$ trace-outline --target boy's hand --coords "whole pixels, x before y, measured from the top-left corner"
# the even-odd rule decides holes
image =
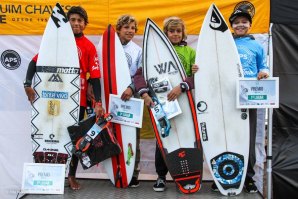
[[[176,86],[169,92],[167,96],[168,100],[169,101],[173,101],[178,98],[178,97],[182,92],[179,84],[178,86]]]
[[[198,65],[194,64],[193,63],[191,70],[192,70],[192,74],[196,73],[199,69]]]
[[[154,107],[154,102],[153,102],[151,97],[150,97],[148,93],[144,93],[142,96],[142,99],[144,99],[144,102],[147,107]]]
[[[257,78],[258,80],[263,79],[265,79],[269,77],[269,75],[267,73],[263,72],[259,72]]]
[[[104,115],[105,111],[102,106],[101,103],[95,103],[94,111],[97,117],[102,117],[100,116]]]
[[[31,105],[35,99],[35,92],[32,87],[25,87],[24,90],[25,88],[25,92],[28,98],[29,102],[30,100]]]
[[[121,98],[123,101],[127,101],[128,100],[133,96],[133,92],[131,88],[129,87],[127,88],[126,89],[123,93],[122,92]]]

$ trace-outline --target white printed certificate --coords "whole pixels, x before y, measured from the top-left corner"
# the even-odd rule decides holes
[[[65,164],[58,164],[36,163],[24,163],[23,173],[22,186],[22,193],[43,194],[64,194],[65,171]]]
[[[237,102],[237,108],[278,108],[279,106],[279,78],[277,77],[273,77],[265,79],[259,80],[255,78],[239,78],[239,81],[237,81],[237,90],[236,94]]]
[[[112,122],[125,125],[141,128],[142,126],[143,115],[144,101],[141,99],[131,97],[130,100],[126,101],[121,100],[120,96],[114,95],[115,94],[110,94],[109,104],[109,108],[108,112],[113,116]]]

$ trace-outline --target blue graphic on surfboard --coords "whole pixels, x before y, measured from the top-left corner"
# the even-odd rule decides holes
[[[205,17],[200,33],[196,54],[196,64],[201,68],[195,75],[195,95],[196,109],[205,157],[208,166],[218,188],[223,195],[238,195],[242,190],[246,174],[247,168],[249,148],[249,131],[248,110],[236,109],[236,82],[239,77],[243,76],[242,72],[242,68],[236,46],[233,38],[223,17],[216,6],[212,3]]]
[[[71,156],[72,144],[67,129],[67,127],[78,122],[79,115],[80,93],[80,71],[78,54],[75,39],[71,27],[61,6],[57,2],[49,19],[42,38],[36,68],[35,80],[33,87],[36,93],[36,99],[32,105],[31,125],[32,129],[31,138],[33,146],[33,151],[34,161],[38,163],[69,163]]]
[[[190,91],[189,91],[179,96],[178,100],[182,113],[175,116],[169,120],[171,127],[168,136],[163,137],[151,109],[149,109],[150,115],[158,145],[172,177],[180,191],[187,194],[197,192],[200,188],[201,184],[203,159],[199,133],[198,130],[197,121],[193,99]],[[147,19],[144,35],[143,46],[143,71],[145,79],[148,83],[151,78],[155,78],[159,81],[163,81],[164,77],[168,79],[173,88],[178,85],[186,78],[186,75],[184,69],[177,55],[173,46],[165,35],[152,20]]]

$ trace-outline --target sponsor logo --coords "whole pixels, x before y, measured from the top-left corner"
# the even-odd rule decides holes
[[[47,16],[52,14],[54,6],[50,5],[27,4],[25,5],[15,3],[11,3],[9,4],[0,4],[0,14],[1,12],[0,19],[0,24],[4,24],[8,22],[8,20],[12,21],[13,22],[33,22],[33,18],[34,19],[39,22],[47,22],[49,18],[45,17],[38,17],[37,19],[35,15]],[[68,11],[71,7],[71,5],[60,5],[65,9],[63,10]],[[14,17],[6,17],[10,15]],[[34,18],[30,17],[33,15]],[[61,7],[60,10],[62,9]]]
[[[58,149],[50,148],[43,148],[43,151],[51,151],[58,152]]]
[[[206,124],[207,123],[203,122],[201,123],[200,124],[201,128],[201,132],[203,141],[208,141],[208,137]]]
[[[21,64],[21,58],[17,52],[13,50],[5,50],[1,55],[1,62],[4,67],[9,70],[14,70],[18,68]]]
[[[179,152],[178,157],[183,158],[187,155],[186,154],[185,151],[181,151],[183,152]]]
[[[60,78],[59,74],[54,74],[47,80],[50,82],[63,82],[61,76]]]
[[[247,113],[242,113],[241,115],[241,119],[246,120],[247,118]]]
[[[68,74],[79,74],[80,70],[79,68],[67,67],[57,67],[57,73]]]
[[[49,91],[42,91],[42,98],[46,98],[61,99],[68,99],[68,94],[67,92],[63,92]]]
[[[63,67],[47,66],[36,66],[36,72],[50,73],[54,73],[69,74],[78,74],[80,73],[80,69],[79,68],[69,67]]]
[[[212,12],[212,14],[211,15],[209,27],[214,30],[220,31],[222,32],[226,32],[224,31],[228,30],[228,27],[224,21],[224,20],[218,11],[214,6]]]
[[[168,62],[162,63],[155,65],[154,66],[154,67],[159,74],[167,73],[170,74],[174,74],[178,73],[177,65],[176,67],[175,64],[171,61]]]
[[[97,65],[94,66],[93,65],[91,70],[94,71],[95,70],[99,70],[99,66]]]
[[[60,111],[60,101],[58,100],[52,100],[48,101],[48,107],[47,105],[48,109],[48,114],[54,116],[55,116],[59,115]]]
[[[60,28],[62,22],[66,23],[68,21],[62,8],[59,4],[57,4],[53,11],[52,16],[51,14],[51,18],[58,29],[59,28]]]
[[[59,140],[54,140],[55,136],[54,134],[50,134],[49,137],[49,139],[45,139],[45,142],[48,143],[54,144],[55,143],[59,143]]]
[[[202,101],[201,101],[197,103],[197,110],[202,113],[206,111],[208,106],[207,106],[206,102]]]
[[[50,134],[49,137],[52,141],[55,136],[54,134]]]

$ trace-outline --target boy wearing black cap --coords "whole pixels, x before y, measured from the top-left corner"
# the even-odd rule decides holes
[[[244,77],[252,78],[256,76],[258,80],[269,77],[269,69],[266,63],[266,55],[264,50],[262,46],[256,41],[252,35],[248,35],[252,22],[252,17],[248,10],[242,7],[238,7],[230,16],[229,21],[234,32],[233,36],[236,44],[242,66]],[[258,192],[258,190],[254,183],[253,177],[255,174],[253,167],[254,167],[256,160],[255,149],[256,135],[257,113],[257,109],[249,109],[250,136],[249,153],[247,172],[245,181],[244,186],[245,190],[249,193],[254,193]],[[215,183],[213,183],[211,188],[215,191],[218,191],[217,187]]]

